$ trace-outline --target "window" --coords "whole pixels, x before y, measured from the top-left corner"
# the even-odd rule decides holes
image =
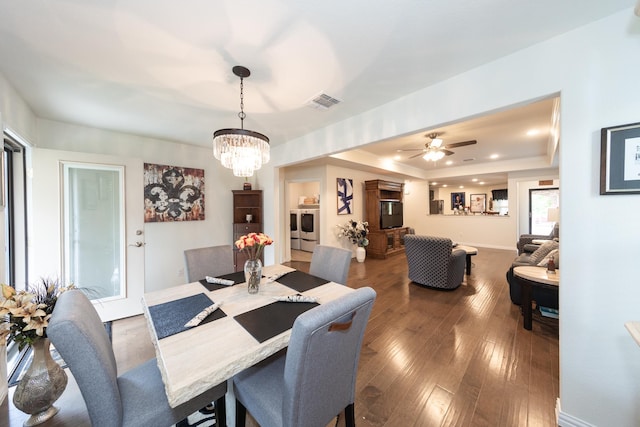
[[[19,290],[26,289],[28,281],[27,266],[27,226],[26,220],[27,214],[26,191],[26,159],[25,154],[26,146],[16,141],[17,139],[5,134],[4,137],[1,164],[1,180],[2,186],[0,194],[0,199],[2,203],[1,216],[3,220],[4,257],[0,270],[2,270],[2,281],[13,286]],[[9,379],[23,355],[19,352],[16,344],[11,342],[7,346],[7,372]]]

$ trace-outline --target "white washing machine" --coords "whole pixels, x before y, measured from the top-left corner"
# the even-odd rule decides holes
[[[290,209],[290,226],[291,250],[301,250],[300,225],[300,209]]]
[[[319,209],[300,209],[300,240],[301,250],[309,252],[313,252],[316,245],[319,244]]]

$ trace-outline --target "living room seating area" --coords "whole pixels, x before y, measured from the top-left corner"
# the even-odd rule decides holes
[[[518,250],[518,255],[513,261],[511,266],[507,272],[506,277],[509,287],[510,298],[513,304],[521,305],[521,291],[520,286],[514,278],[513,269],[518,266],[535,266],[546,267],[550,259],[553,259],[556,268],[560,268],[559,249],[559,228],[557,223],[549,236],[525,234],[521,236],[517,244]],[[540,306],[556,309],[559,307],[558,293],[548,289],[533,288],[532,291],[532,299]]]

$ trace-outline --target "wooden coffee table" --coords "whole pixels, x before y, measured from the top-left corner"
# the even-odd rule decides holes
[[[545,267],[531,266],[518,266],[513,269],[514,275],[514,279],[521,285],[521,306],[524,319],[523,324],[524,328],[528,330],[532,330],[532,287],[546,288],[558,291],[560,276],[560,272],[558,268],[553,274],[548,273]]]
[[[460,249],[465,251],[466,255],[466,274],[469,275],[471,274],[471,269],[472,265],[471,260],[471,256],[479,254],[478,253],[478,249],[474,247],[462,245],[456,245],[453,249],[453,250]]]

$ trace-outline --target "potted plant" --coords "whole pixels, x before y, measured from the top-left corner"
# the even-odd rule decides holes
[[[2,294],[0,298],[0,341],[5,341],[8,337],[18,344],[20,351],[27,345],[33,349],[33,357],[30,365],[18,384],[13,397],[14,404],[19,410],[32,415],[28,421],[29,425],[39,424],[54,416],[58,410],[53,405],[63,392],[67,384],[67,376],[63,369],[52,358],[50,352],[50,343],[46,333],[48,322],[53,312],[56,302],[60,294],[74,286],[62,287],[57,280],[43,279],[32,287],[32,292],[22,291],[17,291],[10,285],[2,284]]]
[[[365,247],[370,243],[367,237],[369,232],[368,227],[368,222],[362,221],[348,220],[345,224],[336,226],[339,228],[338,237],[346,237],[353,244],[357,245],[356,252],[356,258],[358,262],[364,262],[366,255]]]

